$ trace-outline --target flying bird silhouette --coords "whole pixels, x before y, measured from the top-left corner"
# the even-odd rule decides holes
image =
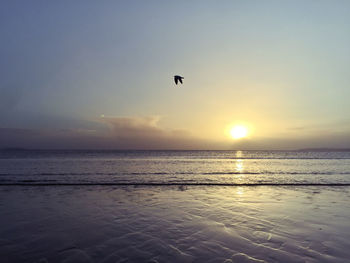
[[[183,84],[182,79],[183,79],[185,78],[178,75],[175,75],[174,78],[175,84],[177,85],[179,81],[181,84]]]

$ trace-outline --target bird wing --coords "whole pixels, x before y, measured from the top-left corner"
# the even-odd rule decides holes
[[[182,79],[183,78],[179,78],[180,83],[183,84]]]
[[[176,86],[178,83],[178,79],[175,75],[174,79]]]

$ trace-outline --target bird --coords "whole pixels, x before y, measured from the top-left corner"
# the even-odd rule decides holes
[[[183,84],[182,79],[183,79],[185,78],[178,75],[175,75],[174,78],[175,83],[177,86],[178,82],[178,81],[182,84]]]

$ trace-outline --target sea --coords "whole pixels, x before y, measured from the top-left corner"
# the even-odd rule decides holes
[[[345,151],[210,151],[152,151],[130,150],[124,151],[100,150],[28,150],[8,149],[0,151],[0,185],[7,185],[91,185],[207,185],[322,185],[350,185],[350,151]]]

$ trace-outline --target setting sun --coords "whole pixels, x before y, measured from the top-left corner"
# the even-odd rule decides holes
[[[243,138],[247,136],[248,134],[248,130],[245,126],[239,125],[232,127],[230,131],[230,136],[231,134],[232,138],[237,139]]]

